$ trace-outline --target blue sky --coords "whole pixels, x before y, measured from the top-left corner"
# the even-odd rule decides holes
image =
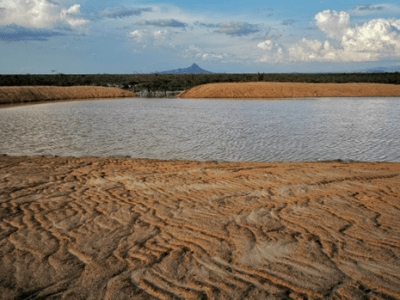
[[[215,72],[239,73],[258,72],[352,72],[378,66],[400,66],[400,5],[399,1],[338,0],[334,1],[320,0],[295,1],[291,0],[267,1],[245,0],[217,1],[213,0],[194,1],[178,0],[171,1],[93,0],[0,0],[0,74],[43,74],[62,73],[71,74],[116,73],[122,74],[154,72],[186,67],[196,63],[203,68]]]

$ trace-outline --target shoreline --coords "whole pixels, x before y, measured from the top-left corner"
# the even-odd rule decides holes
[[[311,83],[289,82],[234,82],[230,83],[212,83],[196,86],[188,90],[177,95],[177,98],[192,99],[251,99],[258,100],[267,99],[283,99],[304,98],[327,97],[400,97],[400,85],[368,83]]]
[[[228,100],[232,99],[271,100],[283,100],[300,98],[303,99],[333,97],[400,97],[400,85],[388,84],[366,83],[312,83],[290,82],[234,82],[230,83],[212,83],[196,86],[177,95],[176,98],[189,99],[215,99]],[[136,93],[117,88],[109,87],[85,86],[60,87],[56,86],[18,86],[14,87],[4,86],[0,88],[0,108],[4,108],[17,106],[48,103],[49,102],[61,102],[93,100],[116,98],[139,97]]]
[[[46,104],[55,103],[71,102],[75,102],[99,100],[111,100],[114,98],[105,98],[99,97],[101,98],[96,98],[76,99],[68,99],[52,100],[40,101],[22,102],[18,103],[2,104],[0,102],[0,109],[5,108],[19,107],[23,106],[36,105]],[[114,99],[120,99],[129,98],[131,97],[118,97]]]
[[[29,295],[37,297],[96,298],[125,299],[172,298],[176,297],[196,299],[209,298],[243,299],[317,298],[331,299],[344,298],[400,298],[400,217],[400,163],[380,162],[283,162],[279,163],[175,161],[123,158],[20,156],[0,155],[0,270],[0,293],[7,300]]]
[[[50,102],[75,100],[88,100],[110,98],[115,98],[138,97],[135,93],[121,89],[112,87],[82,86],[63,87],[55,86],[2,86],[0,89],[0,106],[18,104],[27,104],[39,102]]]
[[[356,160],[332,159],[312,161],[229,161],[209,160],[181,159],[183,160],[175,159],[168,159],[146,158],[138,158],[132,157],[128,155],[120,155],[112,156],[114,155],[104,156],[84,155],[80,156],[62,155],[32,154],[33,155],[23,154],[15,154],[0,153],[0,157],[14,157],[37,158],[46,158],[50,159],[55,158],[80,159],[125,159],[138,160],[159,162],[194,163],[205,163],[228,164],[232,163],[235,164],[263,164],[267,163],[280,164],[288,163],[299,164],[337,163],[346,164],[358,164],[356,163],[375,164],[385,163],[390,164],[400,164],[400,161],[368,161]]]

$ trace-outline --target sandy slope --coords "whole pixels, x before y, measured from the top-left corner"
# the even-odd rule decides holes
[[[329,83],[324,84],[320,83],[307,83],[253,82],[245,82],[243,83],[214,83],[197,86],[190,89],[178,95],[179,98],[228,98],[251,99],[286,98],[317,97],[354,97],[383,96],[400,97],[400,85],[363,83],[345,83],[343,84]]]
[[[400,299],[400,163],[224,163],[97,158],[0,157],[0,299],[109,299],[282,299],[288,297],[292,299]]]
[[[37,101],[60,100],[78,99],[99,98],[108,98],[131,97],[137,97],[135,93],[117,88],[106,87],[84,86],[65,87],[45,86],[14,86],[12,87],[0,87],[0,104],[6,104]]]

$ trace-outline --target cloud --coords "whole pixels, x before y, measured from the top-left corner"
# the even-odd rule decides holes
[[[60,5],[60,3],[56,2],[57,1],[47,0],[47,2],[55,5]]]
[[[275,40],[275,41],[281,38],[282,36],[282,31],[279,29],[273,28],[269,28],[266,30],[265,39],[266,40]]]
[[[159,31],[154,31],[152,34],[154,38],[165,38],[168,33],[168,31],[166,30],[157,30]]]
[[[324,11],[317,14],[315,17],[317,27],[323,32],[332,40],[321,41],[317,39],[312,40],[304,38],[294,44],[284,47],[274,44],[268,40],[258,44],[257,47],[267,51],[259,60],[264,62],[283,61],[290,62],[296,61],[345,62],[376,61],[386,59],[396,59],[400,58],[400,19],[374,19],[363,24],[350,27],[350,15],[346,12]]]
[[[259,26],[254,24],[250,24],[246,22],[232,21],[225,21],[227,22],[216,23],[218,24],[208,23],[196,22],[193,24],[200,26],[211,28],[218,28],[214,32],[218,33],[222,33],[231,36],[246,36],[255,33],[260,32]]]
[[[183,28],[187,26],[187,24],[174,19],[159,19],[157,20],[143,20],[135,23],[138,25],[147,26],[169,27],[182,28]]]
[[[211,23],[207,23],[196,21],[195,20],[194,25],[199,26],[213,28],[215,28],[219,26],[216,24]]]
[[[384,9],[384,6],[380,5],[376,5],[366,4],[368,5],[363,5],[356,8],[360,11],[380,11]]]
[[[264,50],[271,50],[273,47],[273,42],[270,40],[265,40],[265,41],[258,44],[257,47]]]
[[[192,45],[191,45],[186,49],[184,50],[183,55],[186,58],[192,57],[194,55],[196,56],[198,54],[203,52],[204,51],[200,48],[196,46]]]
[[[133,16],[138,16],[142,14],[144,12],[151,12],[154,10],[153,9],[149,7],[145,8],[137,8],[117,7],[108,7],[101,13],[102,17],[106,18],[119,19],[125,18]]]
[[[146,34],[147,32],[143,30],[135,30],[131,32],[130,31],[129,36],[130,38],[137,43],[144,43],[146,40]]]
[[[0,27],[0,40],[7,41],[47,41],[50,37],[61,36],[66,35],[56,31],[45,29],[32,29],[19,26],[15,24],[3,26]]]
[[[298,22],[294,19],[289,19],[282,21],[282,22],[281,24],[285,26],[289,26],[294,24]]]
[[[149,46],[173,46],[169,41],[175,33],[164,29],[160,30],[142,30],[138,29],[129,33],[128,38],[133,42],[142,49],[146,48]],[[138,50],[138,47],[133,47],[137,50]]]
[[[351,10],[350,9],[350,14],[353,15],[364,15],[391,14],[399,14],[400,12],[400,6],[391,4],[367,4],[365,5],[361,5],[356,7]]]
[[[291,58],[295,60],[302,61],[310,61],[335,60],[338,58],[338,54],[332,46],[328,41],[322,42],[318,40],[308,40],[304,38],[296,44],[292,45],[288,47],[288,53]]]
[[[220,60],[228,58],[228,54],[218,54],[211,52],[209,53],[198,47],[193,45],[192,45],[183,51],[182,56],[185,58],[190,58],[194,59],[199,58],[203,60],[203,61],[212,60]]]
[[[273,52],[269,52],[259,57],[258,62],[275,63],[282,63],[286,62],[284,58],[284,52],[281,46]]]
[[[350,21],[350,17],[348,13],[344,12],[339,13],[335,11],[325,10],[325,11],[318,13],[315,17],[317,27],[321,30],[328,35],[328,37],[336,39],[340,39],[343,35],[345,31],[349,28]]]
[[[259,49],[266,50],[264,54],[260,57],[258,59],[259,62],[270,62],[268,63],[275,62],[285,62],[284,55],[284,51],[281,45],[278,44],[269,39],[268,39],[256,45]]]
[[[82,18],[73,17],[80,14],[80,5],[76,4],[67,9],[61,9],[61,11],[58,18],[61,23],[65,23],[69,25],[73,28],[79,27],[89,22],[88,21]]]
[[[0,25],[9,25],[13,24],[28,28],[39,28],[46,29],[63,28],[76,29],[89,22],[80,16],[80,5],[76,4],[69,7],[63,7],[56,2],[45,0],[15,0],[11,1],[7,0],[0,0],[0,7],[2,8],[0,12]]]
[[[257,25],[250,24],[245,22],[237,22],[230,21],[226,22],[223,22],[218,24],[218,28],[220,28],[215,32],[223,33],[232,36],[244,36],[252,34],[260,31],[260,30]]]
[[[203,61],[210,60],[223,59],[224,57],[224,55],[218,54],[209,53],[205,53],[201,56],[203,60]]]

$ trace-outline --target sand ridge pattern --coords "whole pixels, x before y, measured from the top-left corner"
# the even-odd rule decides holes
[[[88,99],[95,98],[110,98],[133,97],[138,97],[135,93],[121,89],[112,87],[81,86],[66,87],[46,86],[13,86],[0,87],[0,104],[13,104],[27,102],[45,101],[54,100]]]
[[[213,83],[196,86],[186,91],[179,94],[177,98],[202,98],[227,99],[231,98],[236,99],[270,99],[293,98],[316,97],[400,97],[400,85],[369,83],[315,83],[281,82],[242,82],[238,83]]]
[[[400,163],[350,163],[332,162],[310,163],[230,163],[147,160],[124,158],[0,156],[0,299],[378,299],[400,299]]]

